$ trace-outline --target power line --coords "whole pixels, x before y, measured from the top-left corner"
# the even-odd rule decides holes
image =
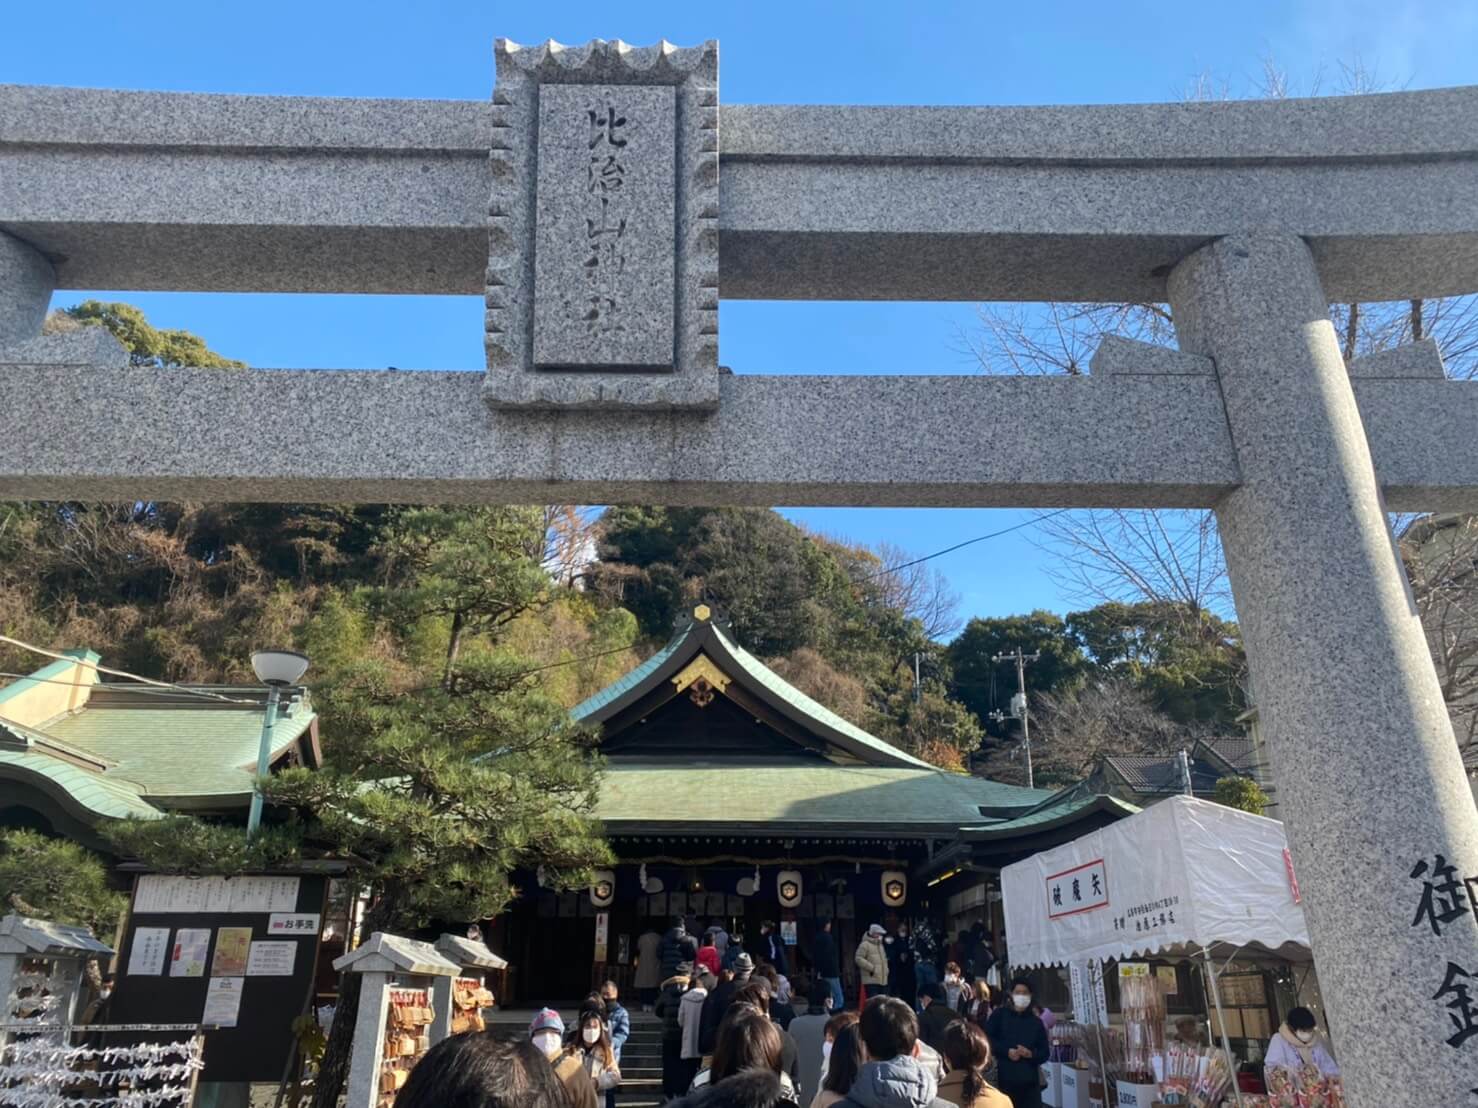
[[[101,683],[91,686],[83,686],[78,682],[36,677],[32,674],[26,674],[0,671],[0,678],[8,678],[13,680],[56,685],[74,689],[82,687],[103,688],[110,692],[125,692],[142,694],[176,702],[189,698],[172,689],[160,689],[148,686],[130,685],[115,683]],[[229,703],[261,708],[260,702],[241,699],[229,699]],[[187,690],[192,698],[197,695],[198,690]]]
[[[940,550],[909,561],[885,567],[875,572],[856,579],[858,583],[915,566],[980,542],[1026,528],[1072,510],[1065,508],[1052,511],[1014,525],[969,539]]]
[[[857,584],[929,561],[980,542],[1030,527],[1045,520],[1064,513],[1072,509],[1057,509],[1011,526],[971,538],[904,563],[884,567],[872,573],[851,579]],[[632,649],[626,646],[534,667],[512,674],[511,678],[519,678],[552,669],[597,659]]]
[[[100,673],[132,680],[151,687],[227,703],[248,704],[253,702],[246,701],[177,684],[147,678],[124,671],[102,666],[75,656],[48,650],[9,636],[0,635],[0,643],[6,643],[42,656],[71,663]]]

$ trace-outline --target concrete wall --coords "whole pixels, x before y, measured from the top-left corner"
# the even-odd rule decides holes
[[[92,688],[98,681],[98,670],[81,662],[97,662],[100,656],[91,651],[76,651],[79,660],[57,660],[36,671],[28,678],[18,680],[0,689],[0,718],[25,726],[38,728],[46,721],[79,708],[87,702]]]

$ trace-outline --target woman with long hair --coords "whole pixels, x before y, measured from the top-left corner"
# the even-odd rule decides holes
[[[1011,1108],[1012,1101],[1003,1093],[989,1085],[985,1075],[990,1063],[990,1047],[986,1034],[979,1026],[963,1019],[956,1019],[943,1030],[942,1052],[948,1065],[948,1072],[938,1088],[938,1097],[962,1108]]]
[[[828,1073],[830,1056],[837,1036],[844,1028],[856,1024],[859,1020],[859,1014],[852,1010],[846,1010],[833,1015],[827,1023],[824,1030],[824,1039],[822,1047],[822,1058],[818,1089],[824,1085]]]
[[[570,1108],[569,1095],[544,1054],[531,1041],[505,1042],[483,1032],[449,1037],[432,1048],[415,1067],[395,1100],[395,1108]]]
[[[596,1093],[601,1094],[618,1086],[621,1081],[621,1073],[615,1057],[611,1039],[600,1012],[587,1008],[578,1019],[574,1038],[571,1046],[577,1052],[583,1067],[593,1082]]]
[[[859,1028],[854,1014],[853,1020],[842,1027],[830,1044],[826,1072],[821,1086],[811,1103],[810,1108],[829,1108],[846,1099],[851,1090],[860,1069],[866,1060]]]
[[[757,1075],[764,1075],[757,1089],[749,1089],[741,1099],[756,1097],[784,1102],[781,1108],[795,1108],[798,1100],[793,1082],[783,1070],[783,1042],[781,1030],[756,1006],[735,1003],[720,1025],[711,1065],[694,1079],[692,1093],[682,1103],[694,1102],[712,1106],[727,1105],[729,1098],[740,1096],[739,1085],[749,1085]]]
[[[984,1029],[991,1014],[991,989],[983,977],[975,979],[973,994],[964,1002],[963,1011],[965,1018]]]

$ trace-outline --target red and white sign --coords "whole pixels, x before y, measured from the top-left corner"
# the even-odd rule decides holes
[[[275,936],[288,935],[306,937],[317,937],[320,927],[320,914],[272,913],[269,917],[268,934]]]
[[[1110,904],[1107,876],[1104,862],[1101,858],[1046,877],[1045,883],[1049,919],[1058,919],[1106,907]]]

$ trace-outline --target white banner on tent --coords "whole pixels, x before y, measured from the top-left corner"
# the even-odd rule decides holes
[[[1308,945],[1307,927],[1285,864],[1286,839],[1281,822],[1179,795],[1111,826],[1002,869],[1002,887],[1010,956],[1015,966],[1062,965],[1084,960],[1118,960],[1188,947],[1259,944],[1275,950],[1288,944]]]

